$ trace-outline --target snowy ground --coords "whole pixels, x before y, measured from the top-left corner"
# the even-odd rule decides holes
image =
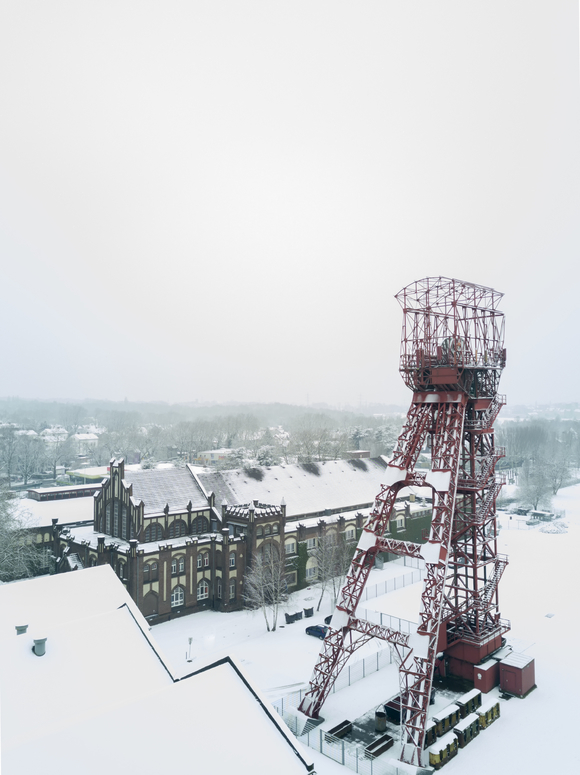
[[[575,662],[579,649],[577,549],[580,544],[580,484],[562,490],[554,500],[553,509],[566,510],[566,532],[555,534],[541,532],[541,526],[530,528],[506,515],[500,515],[499,552],[508,554],[510,562],[500,584],[501,613],[513,625],[507,639],[514,649],[535,657],[537,688],[525,700],[513,699],[501,703],[502,717],[464,749],[444,769],[449,775],[469,771],[471,775],[487,774],[492,767],[500,775],[523,769],[526,774],[573,771],[578,767],[575,740],[580,677]],[[175,668],[183,675],[227,654],[235,656],[251,680],[271,701],[307,685],[321,642],[304,634],[306,624],[321,623],[332,607],[327,597],[314,618],[267,633],[262,613],[247,612],[224,614],[209,611],[155,626],[152,632]],[[345,718],[352,719],[373,708],[397,691],[397,673],[393,665],[329,697],[323,711],[326,728]],[[417,584],[366,602],[363,607],[416,621],[421,585]],[[317,604],[319,593],[315,587],[295,593],[287,609],[291,612]],[[319,775],[346,775],[351,771],[310,750]],[[411,569],[390,562],[383,571],[373,570],[369,584],[375,584],[386,578],[407,573]],[[191,638],[191,662],[187,662]],[[365,653],[375,649],[370,643]]]

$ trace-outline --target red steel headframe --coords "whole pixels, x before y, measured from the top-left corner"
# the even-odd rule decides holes
[[[352,653],[374,636],[384,639],[394,648],[400,665],[402,761],[418,766],[422,764],[426,722],[436,656],[441,649],[467,643],[473,659],[479,659],[498,643],[509,625],[499,617],[497,587],[507,560],[496,553],[495,502],[503,481],[495,474],[495,465],[503,452],[494,447],[493,423],[505,399],[496,392],[505,360],[503,314],[496,309],[502,294],[485,287],[447,278],[425,278],[406,287],[396,296],[404,312],[400,368],[405,383],[414,391],[412,402],[379,493],[361,535],[328,632],[300,709],[307,715],[316,719],[335,681]],[[425,559],[426,572],[417,631],[411,635],[363,621],[356,610],[378,552],[385,552]],[[390,520],[398,493],[407,486],[430,486],[433,492],[433,515],[428,543],[421,545],[394,539],[390,534]],[[428,436],[431,440],[431,470],[417,470],[415,464]]]

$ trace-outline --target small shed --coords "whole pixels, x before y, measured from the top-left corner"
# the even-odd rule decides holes
[[[520,653],[513,652],[499,663],[500,671],[500,687],[502,691],[519,697],[523,697],[529,693],[535,686],[535,663],[533,658]]]
[[[455,701],[459,707],[462,720],[472,713],[482,705],[482,694],[480,689],[474,688]]]
[[[492,690],[495,686],[499,685],[499,668],[498,661],[494,659],[490,659],[484,663],[474,666],[473,673],[474,687],[485,694]]]
[[[471,713],[460,721],[453,730],[453,733],[458,737],[458,744],[460,748],[464,748],[471,740],[479,734],[479,718],[477,713]]]
[[[441,737],[457,724],[460,718],[460,708],[455,704],[451,704],[432,716],[432,718],[435,723],[438,737]]]
[[[458,739],[451,731],[445,735],[437,740],[429,749],[429,764],[436,769],[439,769],[458,753]]]
[[[498,718],[500,717],[500,701],[497,699],[492,699],[485,703],[477,710],[477,714],[479,721],[479,729],[485,729]]]
[[[384,709],[386,713],[389,720],[397,725],[401,723],[401,703],[400,694],[392,699],[384,705]]]

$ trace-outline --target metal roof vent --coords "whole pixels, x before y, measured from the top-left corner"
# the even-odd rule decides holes
[[[45,647],[47,638],[38,638],[34,640],[34,645],[32,649],[36,656],[43,656],[45,653]]]
[[[24,625],[15,625],[16,632],[16,636],[17,635],[25,634],[27,631],[28,625],[26,624]]]

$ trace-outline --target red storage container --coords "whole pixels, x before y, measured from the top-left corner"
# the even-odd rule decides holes
[[[513,652],[499,663],[500,669],[500,687],[502,691],[520,697],[524,697],[529,691],[535,687],[535,664],[533,658],[520,653]]]

